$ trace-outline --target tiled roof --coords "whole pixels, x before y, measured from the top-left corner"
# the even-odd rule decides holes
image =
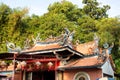
[[[78,60],[72,62],[68,64],[63,67],[62,66],[58,68],[67,68],[65,69],[70,68],[74,68],[79,67],[77,68],[84,67],[88,67],[101,65],[105,62],[102,60],[98,60],[98,56],[92,56],[94,57],[90,57],[82,58]]]
[[[33,47],[29,49],[25,50],[25,52],[31,51],[44,50],[52,49],[57,48],[61,48],[61,47],[58,43],[54,43],[52,44],[45,44],[41,45],[37,44]]]
[[[86,43],[82,44],[78,44],[75,49],[74,47],[73,50],[75,50],[85,55],[88,55],[93,54],[93,50],[98,46],[96,46],[94,41],[93,41]],[[37,44],[31,48],[24,51],[23,52],[33,51],[42,50],[46,50],[58,48],[65,47],[60,45],[61,44],[55,43],[51,43],[49,44]]]
[[[43,41],[40,41],[36,39],[38,37],[35,38],[34,43],[35,47],[34,45],[32,48],[27,49],[25,48],[27,50],[23,50],[23,52],[35,51],[40,50],[38,51],[42,50],[40,51],[45,50],[46,50],[46,51],[51,49],[60,48],[65,46],[69,46],[70,48],[70,45],[72,49],[78,52],[83,54],[84,55],[89,55],[93,54],[93,52],[97,47],[98,49],[98,41],[100,40],[95,38],[93,41],[84,43],[82,44],[73,45],[72,42],[72,38],[70,38],[74,36],[72,34],[74,33],[70,33],[68,29],[65,29],[66,33],[61,35],[62,36],[56,37],[51,37]]]
[[[86,55],[94,54],[93,53],[94,50],[96,50],[94,49],[98,47],[95,42],[96,41],[91,41],[91,42],[80,44],[77,45],[76,48],[77,51],[82,53]]]

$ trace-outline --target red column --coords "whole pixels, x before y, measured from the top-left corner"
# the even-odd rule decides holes
[[[12,80],[15,80],[15,65],[16,55],[19,53],[14,53],[13,60],[13,64],[14,68],[13,66],[13,71]]]

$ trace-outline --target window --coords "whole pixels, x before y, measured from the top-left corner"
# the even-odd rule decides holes
[[[73,80],[90,80],[89,75],[85,72],[80,72],[76,73]]]
[[[81,80],[85,80],[85,77],[82,76],[78,79]]]

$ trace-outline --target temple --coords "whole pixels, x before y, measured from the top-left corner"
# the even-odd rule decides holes
[[[30,46],[29,44],[29,40],[27,39],[25,43],[24,49],[20,49],[20,47],[16,47],[13,43],[7,42],[8,53],[1,53],[0,56],[0,61],[1,59],[0,66],[0,80],[7,80],[5,79],[12,80],[10,79],[15,80],[106,80],[111,79],[109,80],[114,80],[114,71],[115,67],[111,56],[110,53],[113,46],[113,43],[110,47],[107,43],[105,45],[104,43],[104,48],[100,48],[99,45],[99,36],[98,38],[95,34],[93,41],[88,42],[81,44],[80,45],[79,41],[76,41],[76,44],[73,44],[73,36],[74,32],[71,32],[67,29],[65,29],[65,33],[57,37],[51,37],[43,41],[42,42],[40,38],[38,33],[38,36],[35,38],[33,38],[33,42],[34,42],[33,46]],[[12,60],[11,63],[7,64],[6,65],[5,60]]]

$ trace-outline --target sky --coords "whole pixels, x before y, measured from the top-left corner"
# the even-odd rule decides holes
[[[49,5],[55,3],[53,2],[63,1],[61,0],[0,0],[0,3],[3,3],[7,5],[11,8],[15,8],[19,7],[22,8],[26,8],[26,6],[29,10],[29,15],[34,14],[38,15],[42,15],[47,12],[47,9]],[[109,15],[109,17],[113,17],[118,16],[120,15],[120,6],[119,8],[120,4],[120,0],[98,0],[98,3],[99,1],[101,5],[110,5],[111,7],[111,9],[107,12]],[[82,8],[83,4],[82,6],[82,0],[67,0],[69,1],[81,8]]]

